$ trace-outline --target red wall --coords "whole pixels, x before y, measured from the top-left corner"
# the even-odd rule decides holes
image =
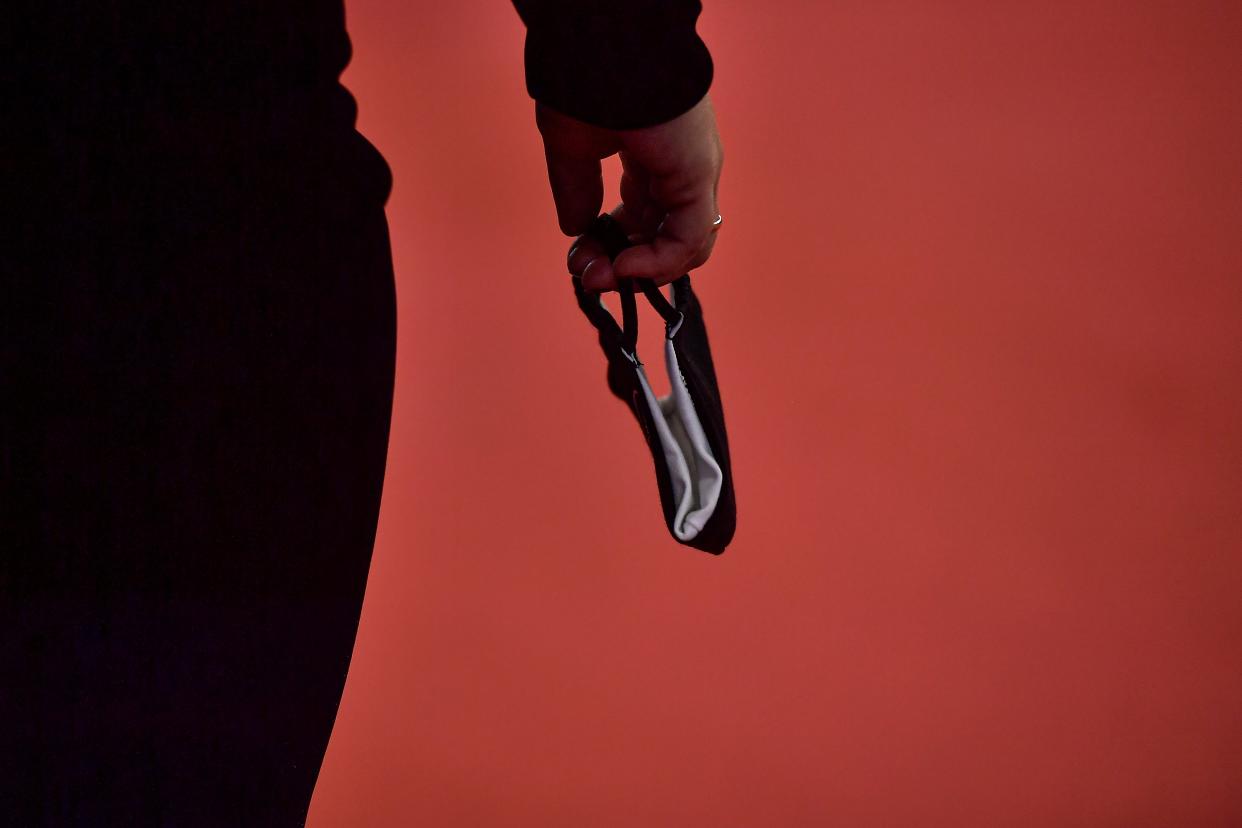
[[[1186,826],[1242,824],[1242,4],[1235,3],[708,1],[699,27],[717,62],[713,93],[726,153],[719,203],[725,218],[713,259],[694,274],[712,335],[733,449],[740,522],[734,545],[719,559],[674,544],[663,526],[650,458],[628,410],[608,393],[592,331],[575,306],[522,70],[522,23],[506,0],[445,3],[357,0],[348,6],[356,57],[344,80],[360,100],[360,129],[388,156],[397,180],[389,206],[402,319],[394,425],[378,542],[350,680],[312,808],[310,826]],[[658,366],[658,332],[649,321],[639,351]],[[617,201],[614,163],[605,208]]]

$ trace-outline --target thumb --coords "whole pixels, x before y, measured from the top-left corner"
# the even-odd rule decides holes
[[[614,272],[619,277],[652,278],[658,286],[673,281],[703,259],[702,254],[710,240],[714,214],[711,200],[706,195],[674,208],[669,212],[649,243],[638,244],[622,251],[614,260]]]
[[[587,157],[572,157],[547,149],[545,153],[550,184],[561,231],[567,236],[576,236],[585,233],[602,208],[603,196],[603,183],[601,160]]]

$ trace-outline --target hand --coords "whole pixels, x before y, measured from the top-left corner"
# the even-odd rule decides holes
[[[651,277],[660,286],[707,262],[715,242],[715,220],[719,212],[717,193],[723,160],[723,151],[710,98],[706,95],[694,108],[663,124],[633,130],[611,130],[588,124],[536,103],[536,122],[543,138],[550,182],[561,231],[578,238],[569,250],[568,265],[570,272],[582,278],[584,289],[597,292],[617,289],[616,277]],[[600,245],[583,235],[601,211],[603,196],[602,159],[619,153],[623,169],[620,190],[622,202],[610,212],[636,244],[620,253],[612,263]]]

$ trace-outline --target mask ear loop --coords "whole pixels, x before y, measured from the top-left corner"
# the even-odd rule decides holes
[[[666,325],[666,337],[671,339],[679,329],[684,315],[672,305],[652,279],[647,278],[637,280],[650,303],[665,321]]]
[[[622,308],[621,349],[626,358],[636,366],[644,364],[636,356],[638,324],[634,290],[636,284],[643,292],[650,303],[665,321],[667,338],[672,339],[680,328],[684,315],[672,305],[651,278],[617,278],[618,291]],[[614,260],[620,252],[631,245],[622,228],[610,214],[604,213],[597,217],[588,232],[603,244],[610,260]],[[603,306],[588,309],[581,293],[580,281],[575,277],[575,286],[579,293],[580,303],[597,324],[604,322],[598,315]]]
[[[621,346],[623,355],[637,366],[642,365],[636,355],[636,349],[638,334],[638,328],[637,309],[634,294],[634,278],[618,278],[617,280],[623,319]]]
[[[617,278],[623,314],[622,347],[624,355],[636,365],[643,365],[636,357],[637,331],[638,325],[636,303],[634,295],[634,284],[638,285],[650,303],[665,321],[666,327],[666,338],[672,339],[680,328],[684,315],[672,305],[651,278]]]
[[[571,276],[577,301],[580,308],[594,327],[610,341],[618,341],[621,336],[621,330],[615,319],[601,302],[599,294],[588,292],[583,288],[580,276]]]

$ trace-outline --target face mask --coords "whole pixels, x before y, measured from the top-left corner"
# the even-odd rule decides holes
[[[618,279],[623,321],[621,328],[605,306],[600,295],[584,291],[580,277],[572,276],[578,306],[598,332],[599,344],[608,361],[607,380],[611,392],[628,405],[641,428],[653,460],[665,523],[675,541],[714,554],[722,553],[735,534],[736,510],[724,417],[700,303],[692,291],[688,272],[672,282],[672,303],[650,279]],[[666,397],[656,397],[649,384],[645,367],[636,353],[638,331],[635,288],[639,288],[665,322],[664,361],[671,391]],[[598,217],[587,234],[600,241],[611,260],[631,244],[621,226],[606,212]]]

